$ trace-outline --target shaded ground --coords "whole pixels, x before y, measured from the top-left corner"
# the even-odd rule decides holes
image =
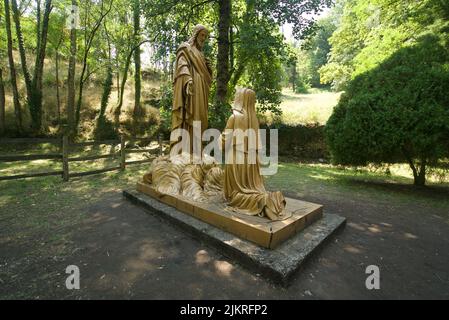
[[[449,193],[447,187],[421,189],[417,190],[400,184],[393,178],[385,185],[386,178],[374,175],[306,165],[283,164],[277,175],[266,180],[271,189],[281,189],[289,196],[324,204],[326,211],[339,214],[348,218],[347,227],[307,264],[288,288],[276,287],[228,260],[219,253],[123,199],[120,190],[133,184],[144,170],[135,168],[119,174],[114,173],[83,178],[64,185],[57,177],[0,183],[0,299],[19,298],[92,299],[101,298],[150,299],[286,299],[316,298],[333,299],[358,298],[366,299],[437,298],[449,299]],[[81,273],[81,290],[68,291],[65,287],[65,268],[72,264],[79,266]],[[365,288],[365,267],[372,264],[378,265],[381,273],[381,289],[370,291]]]

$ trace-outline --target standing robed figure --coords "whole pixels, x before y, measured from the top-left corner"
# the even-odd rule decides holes
[[[189,133],[190,145],[190,153],[192,150],[194,140],[201,144],[201,136],[194,136],[193,127],[193,121],[201,121],[201,135],[208,125],[208,100],[210,88],[212,81],[212,69],[202,50],[210,32],[202,25],[198,25],[194,28],[192,37],[186,42],[182,43],[177,49],[174,76],[173,105],[172,112],[172,131],[179,128],[184,129]],[[177,141],[172,142],[171,148]]]

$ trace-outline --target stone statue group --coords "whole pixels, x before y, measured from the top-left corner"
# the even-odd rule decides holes
[[[238,150],[242,150],[243,162],[233,161],[222,166],[216,163],[213,157],[203,155],[201,163],[192,162],[192,151],[168,156],[161,156],[154,160],[150,171],[144,177],[144,182],[149,183],[160,193],[186,197],[192,201],[203,202],[225,201],[228,209],[245,214],[262,216],[273,220],[277,220],[282,218],[286,202],[281,192],[270,192],[265,189],[263,178],[260,173],[260,166],[257,155],[260,148],[259,125],[255,110],[256,98],[255,92],[248,88],[237,88],[231,115],[227,122],[226,128],[220,137],[219,146],[231,145],[232,157],[238,155]],[[174,74],[172,120],[171,130],[183,129],[187,132],[191,147],[196,143],[201,143],[202,133],[208,126],[208,100],[210,88],[213,79],[211,66],[202,51],[209,34],[207,28],[202,25],[197,25],[194,29],[191,38],[179,46],[176,53],[176,62]],[[248,143],[248,139],[239,140],[232,134],[237,130],[241,131],[250,130],[255,133],[256,143]],[[201,131],[194,130],[194,122],[201,122]],[[256,161],[248,161],[250,154],[256,154]],[[178,141],[172,141],[171,148]]]

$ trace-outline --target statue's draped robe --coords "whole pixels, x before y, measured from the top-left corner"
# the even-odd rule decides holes
[[[221,137],[222,141],[222,147],[233,153],[230,156],[234,159],[232,164],[226,163],[225,165],[224,182],[223,186],[224,190],[224,195],[228,202],[228,207],[233,210],[244,214],[264,216],[272,220],[278,220],[282,215],[282,211],[285,207],[286,202],[281,192],[270,192],[265,189],[263,179],[260,173],[260,167],[258,154],[261,147],[260,142],[258,121],[255,114],[254,103],[248,102],[247,97],[243,97],[243,110],[239,111],[235,110],[229,119],[225,130]],[[236,139],[232,132],[238,129],[245,131],[249,128],[255,131],[255,143],[251,144],[245,136],[244,142],[242,147],[242,140]],[[243,150],[243,154],[244,164],[237,164],[237,154]],[[248,161],[250,152],[255,152],[256,156],[255,164]]]
[[[172,111],[172,131],[179,128],[185,129],[189,132],[190,142],[190,152],[193,147],[193,121],[201,121],[201,135],[208,125],[208,99],[210,87],[212,80],[211,70],[206,61],[202,52],[195,47],[186,42],[180,45],[177,51],[176,62],[174,74],[173,108]],[[193,81],[193,95],[186,95],[186,89],[188,81]],[[195,139],[199,138],[201,142],[201,137],[195,137]]]

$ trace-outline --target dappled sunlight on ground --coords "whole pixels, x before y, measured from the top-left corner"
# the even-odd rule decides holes
[[[230,277],[231,275],[232,270],[234,269],[233,265],[226,261],[215,261],[214,264],[216,271],[216,273],[220,276]]]
[[[418,190],[411,185],[411,179],[385,175],[380,172],[338,167],[322,164],[281,163],[277,174],[266,178],[267,187],[271,190],[282,190],[288,196],[299,197],[308,201],[324,204],[325,212],[337,213],[348,218],[347,226],[339,237],[340,242],[331,242],[332,249],[320,257],[310,272],[301,275],[300,284],[289,291],[273,289],[255,274],[245,272],[238,266],[184,233],[157,219],[148,216],[145,212],[122,200],[121,190],[134,187],[136,183],[148,169],[149,165],[130,166],[123,172],[115,172],[71,179],[70,183],[64,183],[60,177],[52,177],[0,182],[0,220],[2,227],[0,246],[9,256],[7,269],[0,270],[0,276],[12,288],[20,287],[22,297],[38,291],[10,281],[11,275],[31,275],[32,271],[23,273],[23,265],[12,263],[24,263],[31,271],[33,266],[42,266],[46,270],[62,272],[67,264],[80,264],[85,286],[82,296],[88,298],[98,297],[207,298],[225,298],[241,296],[247,293],[252,297],[301,296],[315,276],[321,280],[309,292],[329,297],[335,285],[346,288],[355,271],[363,279],[365,264],[378,263],[384,256],[389,268],[397,268],[397,256],[404,255],[410,264],[428,271],[419,258],[423,251],[416,252],[416,247],[433,250],[425,259],[436,266],[444,250],[428,239],[444,239],[449,217],[442,214],[449,211],[449,203],[444,183],[438,190],[433,187]],[[47,272],[32,282],[42,284],[56,279],[53,273]],[[433,234],[426,233],[420,228],[428,228]],[[62,290],[62,295],[77,295]],[[59,296],[49,291],[48,296],[55,297]],[[417,211],[421,220],[417,223]],[[233,237],[232,242],[241,240]]]
[[[207,251],[205,250],[201,250],[197,252],[195,257],[195,261],[198,266],[201,266],[210,262],[211,259]]]
[[[410,233],[404,233],[404,237],[407,239],[418,239],[418,236],[415,235]]]
[[[363,250],[352,245],[351,245],[347,244],[349,245],[344,246],[344,250],[350,253],[357,254],[362,254],[363,252]]]
[[[355,230],[361,231],[365,231],[366,229],[366,228],[358,223],[352,222],[347,222],[347,227],[357,229]]]
[[[5,279],[12,296],[42,296],[44,291],[48,297],[97,298],[187,298],[191,299],[252,297],[273,298],[314,296],[319,297],[351,296],[364,297],[370,294],[364,291],[365,265],[382,263],[381,270],[398,270],[402,273],[413,274],[416,267],[428,273],[427,266],[421,263],[423,240],[428,241],[422,232],[399,215],[415,208],[421,198],[429,198],[428,194],[410,194],[402,204],[397,192],[388,187],[371,187],[353,183],[347,179],[364,174],[322,166],[310,166],[285,163],[277,175],[268,179],[270,188],[280,187],[308,197],[319,196],[318,203],[327,202],[324,209],[335,213],[339,207],[343,208],[342,214],[348,218],[347,228],[324,249],[317,259],[300,273],[292,288],[286,289],[275,288],[256,275],[248,272],[179,230],[121,199],[120,189],[133,187],[136,181],[145,172],[145,168],[129,168],[125,172],[99,175],[76,179],[69,183],[48,179],[3,182],[3,185],[13,186],[0,199],[4,209],[1,217],[5,231],[0,239],[0,243],[11,252],[17,247],[25,250],[28,261],[19,258],[21,253],[11,253],[7,269],[0,271],[0,278]],[[81,268],[82,288],[79,292],[68,292],[64,288],[64,268],[69,264],[76,264]],[[26,277],[31,272],[23,272],[23,265],[13,265],[14,261],[29,266],[38,266],[46,271],[33,278],[34,289],[27,288],[24,281],[21,285],[9,280],[12,275]],[[412,269],[398,265],[397,255],[404,255]],[[437,267],[437,248],[425,259]],[[43,291],[42,284],[54,285],[59,283],[62,288]],[[396,194],[385,202],[379,201],[381,194]],[[23,192],[30,195],[18,204],[14,203]],[[384,271],[383,277],[395,277],[398,271],[391,275]],[[444,271],[438,271],[443,280],[446,276]],[[382,218],[373,218],[373,214],[383,214]],[[437,214],[433,220],[443,221]],[[438,232],[445,232],[440,224]],[[319,175],[331,178],[322,180]]]
[[[380,233],[383,231],[379,228],[380,227],[374,224],[372,224],[369,228],[368,226],[368,230],[373,233],[378,234],[376,233]]]

